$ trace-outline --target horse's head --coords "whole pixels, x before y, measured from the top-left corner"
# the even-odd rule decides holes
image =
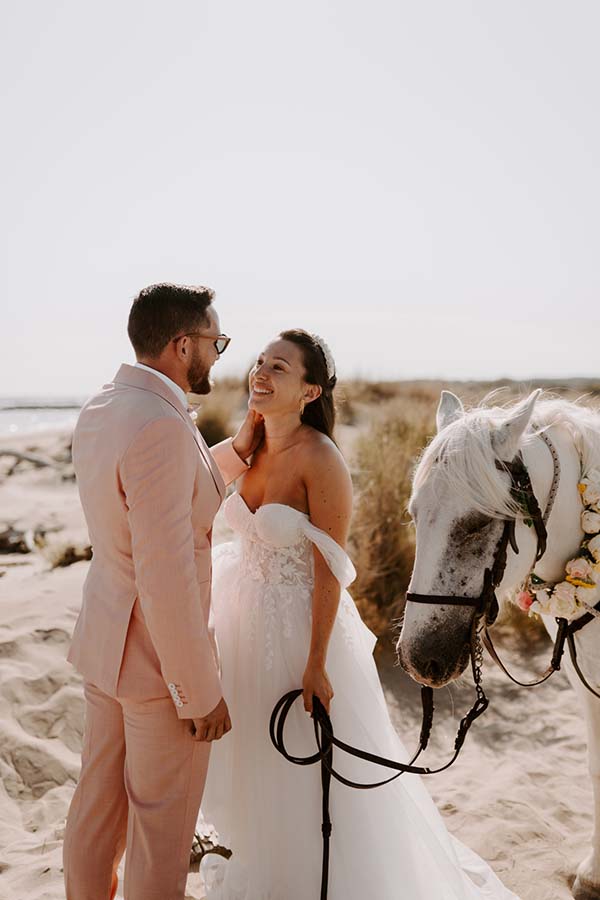
[[[443,390],[437,413],[437,435],[425,451],[415,473],[409,510],[416,527],[416,559],[409,589],[414,594],[477,598],[482,594],[485,570],[492,568],[506,519],[518,517],[520,513],[510,493],[510,477],[496,467],[496,460],[511,461],[518,450],[523,434],[529,423],[538,392],[508,413],[497,409],[480,409],[465,413],[461,401],[453,394]],[[400,663],[416,681],[438,687],[459,676],[469,663],[471,630],[475,613],[474,606],[407,602],[402,629],[397,647]],[[533,551],[533,537],[525,535],[528,553]]]

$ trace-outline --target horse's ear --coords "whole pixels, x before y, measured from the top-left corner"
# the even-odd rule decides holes
[[[456,395],[449,391],[442,390],[440,399],[436,415],[436,423],[438,432],[456,420],[463,414],[464,410],[461,400]]]
[[[522,436],[530,422],[535,404],[542,390],[537,388],[523,403],[519,404],[508,419],[492,433],[491,439],[493,448],[500,459],[507,461],[511,461],[517,453]]]

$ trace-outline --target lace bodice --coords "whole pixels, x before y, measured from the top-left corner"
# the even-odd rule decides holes
[[[241,574],[270,585],[303,586],[310,590],[314,580],[314,558],[312,550],[313,544],[317,546],[342,588],[346,588],[356,577],[354,566],[344,550],[326,533],[312,524],[308,515],[286,505],[275,503],[265,504],[253,514],[239,493],[234,493],[227,500],[224,507],[225,516],[229,524],[239,537],[241,544]]]
[[[226,520],[236,534],[236,541],[216,547],[214,557],[217,570],[217,581],[212,603],[218,616],[220,591],[228,593],[230,603],[244,607],[245,639],[252,645],[262,634],[262,656],[266,670],[272,670],[275,650],[278,640],[295,641],[298,637],[298,622],[312,624],[312,602],[314,583],[314,560],[313,545],[317,547],[342,588],[337,617],[346,642],[352,646],[356,629],[356,619],[360,620],[352,598],[344,589],[356,578],[354,566],[341,546],[325,532],[313,525],[307,515],[289,506],[275,503],[265,504],[253,514],[239,493],[234,493],[225,501],[224,510]],[[235,572],[223,582],[218,582],[218,572]]]

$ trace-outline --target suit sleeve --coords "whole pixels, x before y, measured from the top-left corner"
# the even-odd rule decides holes
[[[210,451],[220,471],[226,485],[228,485],[242,475],[249,467],[248,463],[241,459],[233,447],[233,439],[229,438],[211,447]]]
[[[184,423],[170,416],[151,421],[137,434],[121,461],[121,480],[128,510],[136,585],[145,620],[160,662],[162,674],[174,700],[179,718],[199,718],[212,711],[221,699],[222,693],[218,669],[206,622],[210,600],[210,580],[199,582],[194,558],[194,539],[191,515],[198,461],[198,450]]]

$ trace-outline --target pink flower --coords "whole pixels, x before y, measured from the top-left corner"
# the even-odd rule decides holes
[[[528,611],[534,601],[533,595],[528,591],[523,591],[518,594],[516,600],[517,604],[522,611]]]

